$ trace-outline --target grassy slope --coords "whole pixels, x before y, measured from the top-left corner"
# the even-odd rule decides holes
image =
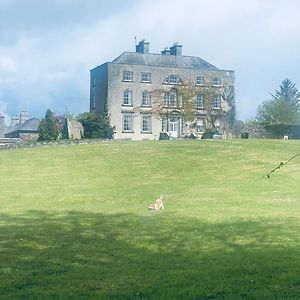
[[[298,299],[300,292],[300,213],[300,158],[296,159],[275,173],[268,179],[264,176],[281,161],[287,160],[300,150],[298,141],[238,140],[229,141],[104,142],[100,144],[6,151],[0,151],[0,162],[2,174],[0,181],[1,190],[0,197],[1,212],[0,227],[0,296],[4,299],[20,297],[39,298],[78,298],[97,297],[103,299]],[[147,210],[147,204],[162,193],[166,210],[152,213]]]

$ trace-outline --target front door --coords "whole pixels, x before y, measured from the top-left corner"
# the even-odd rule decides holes
[[[178,136],[178,119],[176,118],[170,118],[169,121],[169,133],[172,138],[177,138]]]

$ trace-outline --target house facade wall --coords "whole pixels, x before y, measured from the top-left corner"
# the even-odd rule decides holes
[[[154,139],[158,139],[160,134],[163,130],[163,121],[152,114],[151,113],[151,107],[141,107],[142,101],[142,96],[144,91],[152,92],[161,89],[168,91],[172,88],[172,85],[164,83],[167,77],[172,74],[179,76],[182,80],[196,83],[197,76],[204,77],[204,85],[211,85],[213,78],[221,78],[221,87],[214,87],[217,89],[226,86],[234,86],[234,71],[228,70],[215,70],[196,68],[188,68],[168,67],[144,65],[116,63],[113,62],[104,64],[96,68],[91,71],[91,89],[90,110],[99,114],[103,113],[105,106],[110,117],[111,125],[115,127],[114,139],[130,139],[135,140]],[[128,114],[132,114],[132,132],[125,132],[123,129],[124,116]],[[150,125],[152,129],[147,132],[143,132],[143,119],[146,114],[151,118]],[[132,99],[131,105],[124,105],[124,91],[131,91]],[[177,124],[178,136],[183,133],[185,120],[177,119]],[[123,81],[123,71],[132,72],[133,77],[131,81]],[[141,82],[141,73],[147,73],[151,74],[151,82]],[[205,118],[205,111],[199,111],[199,114],[203,116],[203,121]]]
[[[103,114],[104,111],[107,103],[107,93],[108,85],[110,80],[108,77],[108,63],[106,63],[102,65],[95,68],[90,71],[90,111],[93,111],[97,113],[95,114]]]

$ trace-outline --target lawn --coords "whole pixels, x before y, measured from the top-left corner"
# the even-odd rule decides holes
[[[6,299],[178,299],[300,299],[300,156],[266,178],[267,173],[281,162],[300,152],[300,142],[288,140],[200,140],[196,141],[145,141],[141,142],[115,141],[89,144],[0,151],[1,176],[0,181],[0,299]],[[162,193],[165,209],[155,212],[147,211],[148,204]]]

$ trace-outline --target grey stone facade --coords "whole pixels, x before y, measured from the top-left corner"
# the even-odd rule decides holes
[[[206,85],[215,85],[216,89],[226,86],[234,86],[234,71],[228,70],[221,70],[198,57],[186,56],[182,56],[182,46],[177,44],[173,45],[170,49],[165,49],[159,54],[155,54],[149,53],[149,43],[145,41],[141,41],[136,47],[136,52],[125,52],[111,62],[105,63],[91,70],[90,85],[90,111],[98,114],[102,114],[107,110],[111,120],[111,125],[115,127],[115,132],[114,137],[117,139],[131,139],[135,140],[152,139],[158,139],[161,132],[167,131],[174,138],[185,135],[185,121],[182,116],[176,115],[166,119],[163,115],[160,119],[154,117],[151,113],[151,92],[163,89],[167,92],[175,85],[179,84],[178,78],[197,84]],[[205,130],[205,111],[199,112],[199,134]],[[139,113],[136,112],[136,108],[139,108]]]

